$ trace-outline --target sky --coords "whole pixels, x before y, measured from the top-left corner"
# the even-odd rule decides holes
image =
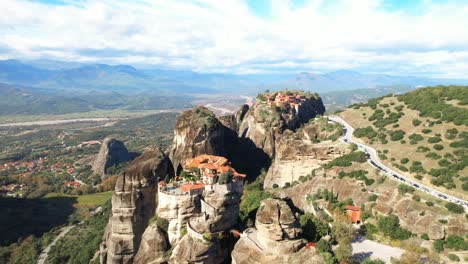
[[[368,73],[377,73],[445,78],[468,78],[468,0],[443,1],[439,0],[265,0],[194,0],[190,1],[168,0],[106,0],[98,1],[76,0],[1,0],[0,5],[0,59],[51,59],[56,60],[116,64],[129,64],[134,66],[190,70],[201,72],[220,72],[240,74],[258,73],[313,72],[320,73],[344,69]]]

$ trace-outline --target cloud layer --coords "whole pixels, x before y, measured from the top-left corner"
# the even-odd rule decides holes
[[[166,1],[141,0],[135,1],[61,1],[65,4],[46,4],[39,1],[6,1],[0,3],[0,58],[42,58],[66,60],[144,65],[155,65],[161,67],[187,69],[204,72],[228,72],[239,73],[301,71],[323,72],[339,69],[351,69],[368,72],[435,77],[466,78],[468,71],[468,4],[458,1],[443,3],[426,0],[415,1],[412,7],[398,8],[382,0],[339,0],[335,1],[309,0],[297,7],[290,1],[272,0],[268,16],[260,16],[252,10],[247,2],[226,0],[198,0],[191,2],[174,0]]]

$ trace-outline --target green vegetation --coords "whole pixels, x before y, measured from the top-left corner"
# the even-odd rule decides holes
[[[402,139],[403,139],[403,138],[405,134],[406,133],[402,130],[398,130],[394,131],[389,131],[390,137],[391,140],[394,141],[398,141]]]
[[[468,241],[462,237],[454,235],[450,235],[445,239],[447,240],[438,240],[434,241],[433,245],[434,249],[438,252],[440,252],[444,250],[444,248],[460,251],[468,250]]]
[[[404,184],[401,183],[400,185],[399,183],[398,190],[400,194],[412,193],[416,190],[414,188],[408,185]]]
[[[418,89],[405,94],[399,95],[398,99],[404,102],[409,108],[420,111],[420,117],[430,117],[445,122],[452,122],[457,125],[468,125],[468,119],[467,110],[461,107],[446,103],[446,101],[457,100],[459,106],[463,106],[468,104],[468,90],[466,86],[439,86],[435,87]]]
[[[368,184],[368,186],[373,184],[375,180],[367,178],[366,176],[368,173],[368,171],[360,170],[356,170],[348,173],[344,173],[346,172],[342,171],[339,173],[339,177],[340,179],[344,177],[346,177],[355,178],[355,179],[364,181],[367,186]]]
[[[47,263],[55,264],[68,263],[89,263],[95,253],[99,248],[105,228],[106,227],[111,209],[111,204],[108,200],[103,206],[102,211],[92,216],[81,225],[77,226],[73,229],[52,248],[47,259]]]
[[[367,159],[364,152],[360,151],[355,151],[337,158],[333,160],[324,166],[325,170],[335,166],[342,167],[347,167],[351,166],[352,162],[364,163]]]
[[[460,260],[460,259],[457,255],[453,254],[448,254],[448,258],[452,261],[459,262]]]
[[[320,221],[312,214],[310,213],[304,213],[306,214],[300,216],[299,218],[299,222],[302,228],[302,237],[303,237],[309,241],[319,241],[321,237],[322,237],[328,234],[329,230],[329,228],[327,224]],[[325,250],[328,251],[330,250]]]
[[[447,202],[445,205],[445,206],[449,211],[457,214],[461,214],[464,213],[464,209],[463,206],[450,202]]]
[[[356,128],[353,133],[353,137],[354,136],[358,138],[366,137],[370,139],[371,139],[377,136],[377,132],[375,132],[373,128],[370,126],[363,128]]]
[[[400,227],[399,220],[397,216],[392,214],[393,215],[379,217],[378,224],[378,228],[384,235],[388,236],[393,239],[400,240],[405,240],[411,237],[411,232],[407,230]]]
[[[268,192],[263,190],[263,184],[266,173],[263,169],[261,174],[254,182],[244,185],[244,189],[243,194],[240,205],[240,217],[243,223],[247,224],[248,226],[252,226],[255,221],[256,212],[260,206],[261,201],[267,198],[271,198],[273,196]]]

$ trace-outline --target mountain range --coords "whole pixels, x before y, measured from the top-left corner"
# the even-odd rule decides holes
[[[137,68],[127,65],[88,64],[74,62],[66,62],[47,60],[22,61],[18,60],[2,60],[0,64],[0,83],[12,84],[40,88],[78,92],[86,92],[91,90],[102,91],[112,91],[124,93],[151,93],[161,95],[220,93],[254,94],[266,89],[280,89],[285,88],[310,90],[314,92],[323,93],[333,91],[350,90],[385,86],[404,85],[415,87],[422,86],[448,84],[468,84],[468,80],[450,79],[434,79],[421,77],[403,76],[396,76],[380,74],[364,74],[347,70],[341,70],[322,74],[303,72],[296,74],[289,73],[277,74],[249,74],[201,73],[192,71],[149,68]]]

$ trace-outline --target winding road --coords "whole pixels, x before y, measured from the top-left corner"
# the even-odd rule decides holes
[[[75,227],[81,224],[85,221],[84,220],[74,225],[68,226],[63,227],[61,232],[54,239],[41,253],[37,261],[37,264],[44,264],[52,247],[63,237]],[[100,206],[90,213],[93,215],[102,211],[102,207]]]
[[[421,183],[415,181],[402,174],[399,173],[391,169],[386,166],[380,161],[378,157],[377,152],[374,148],[364,145],[353,140],[352,137],[354,130],[352,126],[340,117],[336,116],[328,116],[328,120],[332,122],[338,123],[344,126],[343,133],[341,139],[343,142],[348,144],[353,143],[357,145],[359,149],[365,152],[367,156],[368,161],[371,165],[389,176],[389,178],[400,182],[413,187],[419,190],[427,193],[433,196],[443,200],[455,203],[462,205],[465,209],[466,212],[468,208],[468,202],[464,200],[450,195],[434,189]]]

